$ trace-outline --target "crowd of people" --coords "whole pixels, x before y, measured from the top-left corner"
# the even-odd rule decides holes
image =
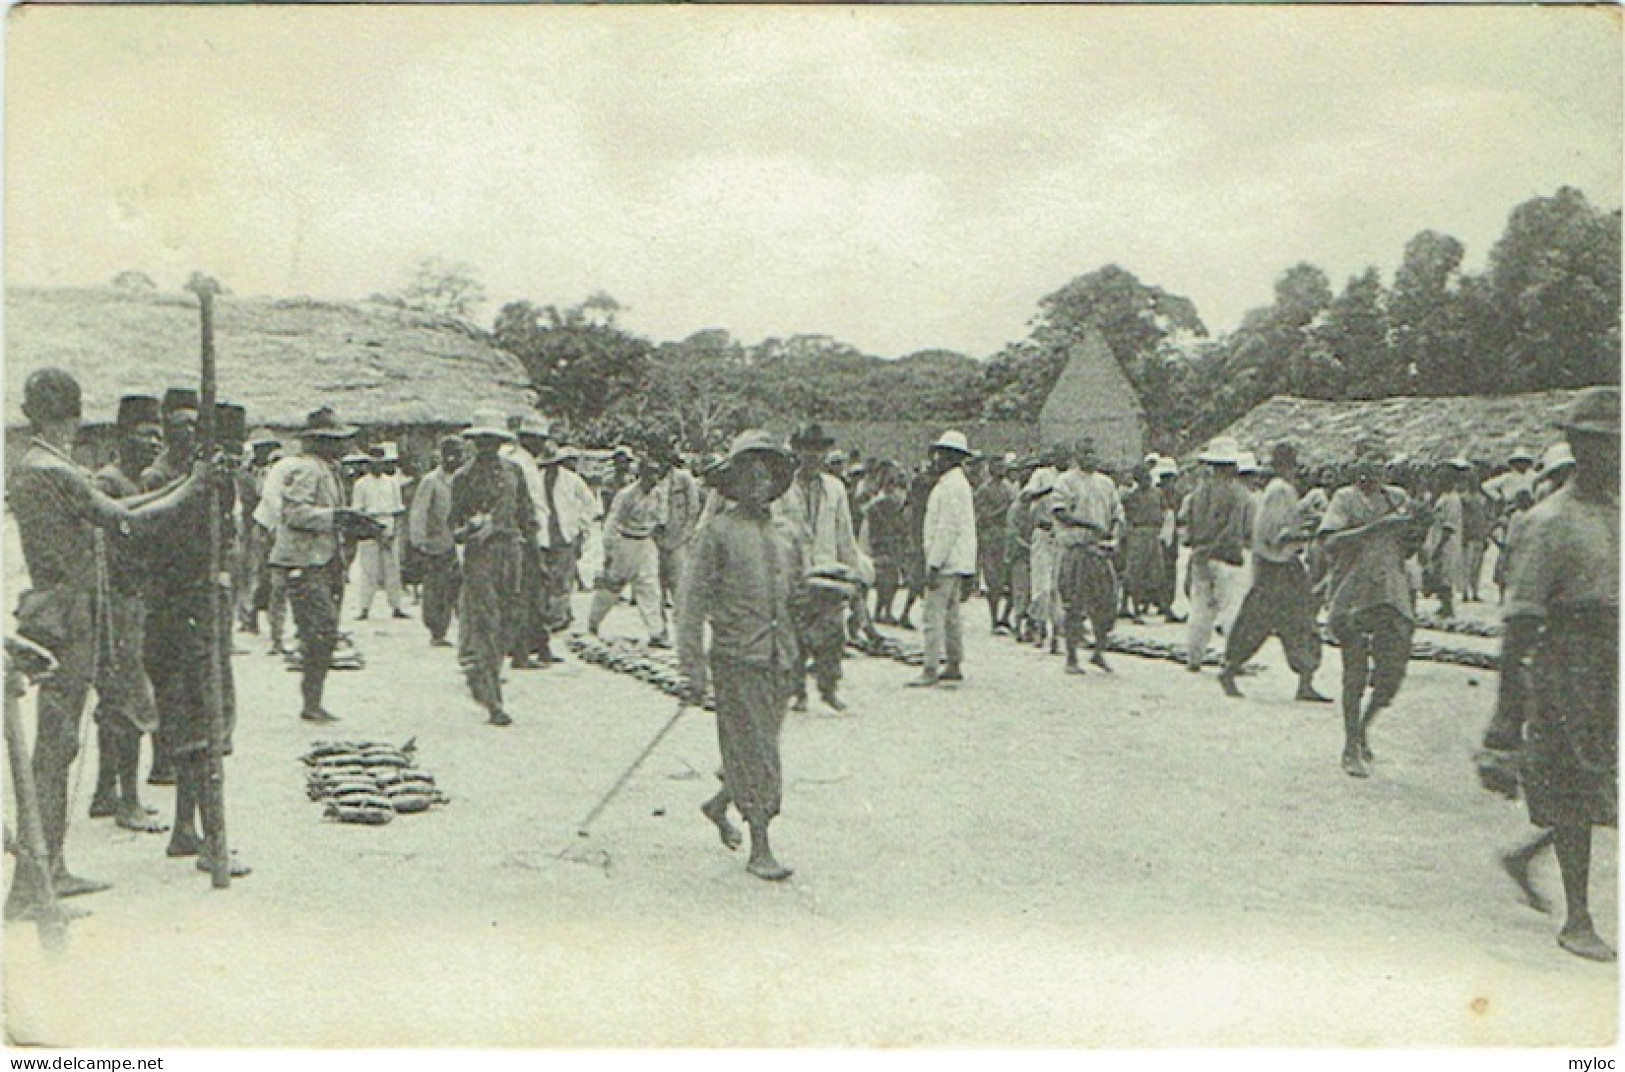
[[[1152,453],[1131,469],[1107,472],[1090,440],[1025,455],[979,455],[962,432],[944,431],[916,463],[862,456],[810,422],[781,442],[759,429],[740,434],[722,457],[690,457],[660,436],[616,447],[602,471],[582,473],[583,452],[535,416],[481,410],[463,432],[440,440],[434,467],[409,475],[393,442],[358,450],[359,431],[324,406],[286,441],[220,406],[216,457],[198,455],[198,397],[187,389],[123,398],[117,415],[118,459],[91,477],[70,457],[81,418],[78,384],[58,369],[31,374],[23,401],[34,435],[7,486],[32,584],[18,608],[18,632],[52,651],[59,665],[40,690],[35,768],[53,892],[62,897],[106,888],[69,872],[64,855],[68,770],[79,748],[79,717],[94,687],[100,767],[91,813],[140,832],[166,829],[140,798],[140,740],[152,737],[151,783],[177,786],[168,853],[209,869],[207,767],[212,706],[232,719],[230,662],[220,664],[220,703],[210,704],[209,653],[267,626],[270,652],[299,659],[302,721],[329,724],[324,685],[344,638],[339,613],[351,582],[354,614],[367,619],[381,590],[393,616],[407,619],[410,588],[432,647],[454,647],[471,695],[493,727],[513,724],[503,693],[504,671],[544,669],[564,657],[551,641],[573,625],[573,595],[591,587],[585,630],[596,634],[629,596],[649,648],[674,648],[692,700],[715,694],[723,787],[702,809],[730,850],[745,841],[728,816],[737,810],[750,832],[749,872],[773,881],[789,876],[767,841],[782,798],[778,740],[785,709],[807,710],[809,676],[830,713],[852,715],[840,687],[846,646],[883,643],[882,625],[922,630],[924,658],[910,688],[951,687],[967,675],[961,606],[980,594],[991,633],[1062,657],[1064,674],[1112,673],[1107,647],[1118,620],[1182,624],[1187,671],[1200,674],[1220,634],[1218,687],[1240,698],[1239,674],[1271,636],[1279,638],[1301,702],[1342,704],[1342,771],[1361,780],[1372,774],[1371,726],[1397,699],[1411,654],[1419,597],[1433,598],[1442,617],[1478,599],[1489,546],[1507,625],[1500,701],[1480,759],[1486,786],[1522,785],[1534,823],[1552,829],[1569,905],[1561,942],[1582,957],[1610,958],[1585,909],[1591,826],[1615,821],[1618,391],[1583,391],[1542,458],[1520,449],[1489,473],[1465,457],[1426,467],[1390,458],[1380,441],[1361,442],[1342,466],[1307,472],[1287,441],[1261,461],[1227,436],[1208,442],[1188,465]],[[207,503],[218,503],[231,587],[211,623]],[[1342,654],[1339,696],[1318,692],[1323,621]],[[38,910],[38,881],[20,867],[5,908],[12,920]],[[583,576],[589,543],[603,551],[595,577]]]

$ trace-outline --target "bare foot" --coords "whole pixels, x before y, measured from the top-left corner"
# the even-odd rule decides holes
[[[757,877],[767,881],[782,881],[792,876],[793,870],[780,864],[772,855],[768,854],[760,857],[754,857],[747,863],[747,871]]]
[[[194,833],[177,830],[172,835],[165,854],[170,857],[181,857],[196,856],[200,854],[204,847],[204,841]]]
[[[1508,853],[1500,857],[1501,866],[1518,887],[1525,903],[1535,910],[1544,914],[1551,913],[1551,905],[1535,886],[1529,872],[1530,859],[1518,853]]]
[[[229,863],[230,877],[235,878],[246,877],[252,873],[252,869],[247,865],[242,863],[235,852],[229,852]],[[203,872],[213,872],[213,858],[206,855],[199,855],[195,865],[196,869]]]
[[[111,883],[76,876],[66,872],[61,872],[52,876],[52,883],[56,897],[65,898],[86,895],[105,891],[111,888]]]
[[[1565,927],[1556,940],[1562,948],[1582,958],[1599,962],[1613,962],[1618,958],[1614,949],[1606,944],[1596,933],[1589,921],[1582,925],[1573,927]]]
[[[1111,669],[1102,653],[1096,652],[1090,660],[1090,663],[1106,673],[1112,673]]]
[[[731,851],[737,851],[743,843],[743,837],[740,831],[728,820],[725,803],[720,809],[714,806],[717,802],[713,800],[703,805],[700,810],[716,827],[722,844]]]
[[[121,829],[144,833],[162,833],[168,831],[168,824],[161,822],[150,810],[138,804],[126,804],[120,806],[114,822]]]

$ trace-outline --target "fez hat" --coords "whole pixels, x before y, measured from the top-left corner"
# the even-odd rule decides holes
[[[82,413],[80,385],[71,374],[59,368],[41,368],[31,373],[25,382],[22,407],[26,416],[37,424],[80,417]]]
[[[1565,409],[1558,426],[1568,431],[1589,434],[1618,436],[1620,432],[1620,391],[1618,387],[1605,386],[1588,388],[1576,395]]]
[[[241,447],[246,437],[246,411],[244,407],[229,403],[219,403],[216,407],[216,431],[217,441],[222,447],[229,446]]]
[[[133,394],[122,396],[119,402],[116,424],[121,430],[132,430],[144,425],[161,425],[162,419],[159,399],[150,395]]]
[[[199,403],[198,393],[195,389],[172,387],[166,390],[162,403],[162,411],[165,421],[193,420],[197,418]]]
[[[730,498],[736,498],[730,478],[740,460],[749,454],[760,454],[768,466],[772,481],[772,491],[768,497],[770,501],[779,498],[788,488],[794,477],[795,459],[779,445],[776,439],[763,430],[754,429],[739,433],[732,441],[727,455],[706,473],[721,493]]]
[[[835,441],[833,437],[827,435],[819,423],[807,423],[797,427],[790,437],[789,444],[792,450],[815,449],[824,450],[834,445]]]
[[[299,436],[308,437],[335,439],[348,438],[356,434],[357,429],[351,426],[341,424],[330,407],[324,406],[308,414],[305,427],[299,431]]]

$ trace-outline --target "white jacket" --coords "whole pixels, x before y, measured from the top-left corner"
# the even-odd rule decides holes
[[[601,506],[599,498],[580,475],[562,465],[556,465],[556,482],[553,489],[553,504],[557,509],[559,527],[566,543],[575,544],[599,513]],[[547,470],[543,466],[536,504],[539,525],[538,540],[543,547],[549,546],[549,518],[551,514],[546,488]]]
[[[956,467],[939,478],[927,501],[924,525],[924,546],[926,566],[945,574],[974,577],[977,569],[977,540],[973,490],[961,467]]]

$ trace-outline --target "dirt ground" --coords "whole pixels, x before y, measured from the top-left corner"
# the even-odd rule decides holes
[[[785,804],[774,843],[796,876],[780,886],[750,878],[698,814],[718,758],[710,717],[688,713],[584,841],[575,825],[676,708],[648,685],[580,663],[510,674],[512,729],[488,728],[467,697],[451,650],[430,648],[419,621],[348,622],[367,658],[366,670],[332,675],[328,705],[344,720],[330,732],[297,721],[297,680],[251,636],[233,662],[242,710],[227,782],[230,838],[255,873],[218,892],[187,862],[163,858],[164,840],[83,818],[95,772],[92,741],[76,791],[68,857],[78,872],[114,881],[114,890],[79,902],[95,914],[72,925],[69,952],[49,959],[30,926],[5,928],[6,1027],[11,1042],[102,1046],[860,1046],[1603,1045],[1617,1034],[1618,971],[1574,959],[1554,945],[1557,922],[1520,904],[1495,855],[1531,833],[1521,809],[1479,789],[1469,759],[1493,703],[1495,674],[1416,662],[1396,708],[1375,728],[1376,774],[1362,783],[1339,772],[1340,724],[1334,708],[1290,703],[1292,681],[1273,642],[1243,702],[1224,699],[1211,671],[1194,677],[1173,664],[1118,656],[1114,676],[1064,677],[1059,660],[987,635],[984,604],[966,605],[968,682],[956,689],[904,690],[908,667],[863,656],[847,660],[844,688],[854,716],[791,715],[784,732]],[[332,824],[305,798],[299,754],[317,737],[417,739],[421,761],[453,798],[448,807],[377,828]],[[1617,839],[1598,833],[1593,900],[1604,937],[1617,941]],[[1335,693],[1339,658],[1329,650],[1319,685]],[[636,612],[620,608],[605,631],[636,631]],[[1555,865],[1548,856],[1537,877],[1561,901]],[[1157,625],[1132,631],[1174,641],[1183,630]],[[170,790],[151,790],[151,801],[170,814]],[[1464,647],[1494,643],[1426,634]]]

